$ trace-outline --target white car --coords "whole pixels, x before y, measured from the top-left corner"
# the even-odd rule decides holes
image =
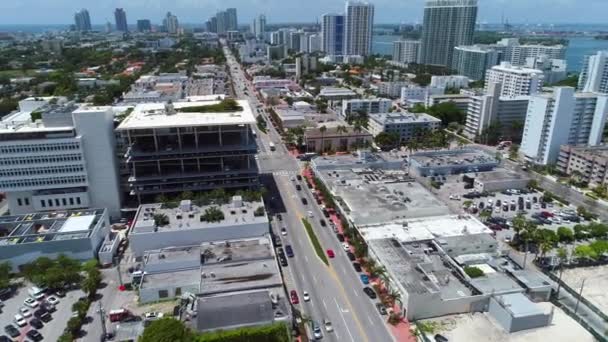
[[[333,326],[331,322],[327,319],[324,320],[324,325],[326,332],[333,332]]]
[[[14,321],[19,327],[23,327],[28,324],[26,320],[22,315],[18,314],[14,316]]]
[[[308,211],[308,215],[310,218],[314,217],[314,215],[312,211]]]
[[[343,249],[348,252],[349,250],[350,252],[350,247],[345,241],[343,244],[342,242]]]
[[[46,300],[49,304],[53,305],[57,305],[59,302],[58,298],[54,296],[49,296]]]
[[[284,226],[281,230],[281,235],[285,236],[287,235],[287,231],[285,227]]]
[[[310,301],[310,296],[308,292],[304,291],[303,294],[303,300],[306,302]]]
[[[22,316],[26,318],[31,317],[32,315],[31,311],[27,308],[23,307],[22,309],[21,307],[19,311]]]
[[[35,308],[38,307],[39,303],[33,298],[29,297],[25,299],[24,302],[25,305],[31,308]]]
[[[162,318],[165,315],[161,312],[149,312],[144,314],[144,318],[147,320],[153,320]]]

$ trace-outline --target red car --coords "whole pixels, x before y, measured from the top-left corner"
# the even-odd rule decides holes
[[[296,291],[292,289],[290,293],[291,299],[292,304],[299,304],[299,299]]]
[[[328,249],[327,252],[328,257],[330,258],[334,258],[335,256],[335,254],[333,250],[332,249]]]

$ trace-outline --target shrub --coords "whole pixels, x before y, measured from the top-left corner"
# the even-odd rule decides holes
[[[223,212],[217,207],[211,207],[206,209],[204,213],[200,218],[201,222],[220,222],[225,218]]]
[[[468,266],[464,268],[464,272],[470,277],[472,278],[476,278],[484,276],[484,272],[479,268],[474,266]]]

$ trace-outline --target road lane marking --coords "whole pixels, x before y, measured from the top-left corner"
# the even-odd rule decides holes
[[[373,319],[368,315],[368,319],[371,325],[374,325]]]
[[[309,262],[308,258],[305,254],[305,259],[307,263]]]
[[[336,299],[334,298],[335,303],[337,307],[340,312],[340,315],[342,319],[346,329],[352,341],[354,342],[354,339],[352,334],[351,333],[347,323],[342,312],[342,310],[339,305]]]
[[[353,290],[353,294],[354,292],[355,296],[359,297],[359,296],[358,292],[354,289]]]
[[[322,302],[325,309],[327,310],[327,306],[325,301],[324,300],[323,298],[322,301]]]
[[[317,279],[315,275],[313,275],[313,280],[316,285],[318,283]]]

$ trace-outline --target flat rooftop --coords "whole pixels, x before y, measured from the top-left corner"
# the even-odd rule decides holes
[[[388,152],[372,153],[365,151],[354,152],[356,153],[328,156],[319,156],[311,160],[317,170],[323,170],[340,169],[361,168],[378,168],[394,170],[402,170],[406,167],[405,163],[406,153],[392,153]]]
[[[423,218],[401,220],[400,222],[374,225],[359,228],[360,232],[366,241],[380,240],[389,238],[397,240],[401,242],[409,242],[456,237],[462,237],[465,239],[472,236],[474,238],[480,234],[490,234],[493,232],[482,223],[472,216],[466,215],[444,215],[442,216],[434,216]]]
[[[442,215],[450,213],[448,207],[440,201],[431,193],[418,183],[408,177],[404,171],[400,170],[366,169],[353,169],[321,171],[322,177],[335,196],[339,198],[345,206],[352,221],[358,226],[373,225],[411,218]]]
[[[370,119],[375,121],[381,124],[395,124],[418,123],[440,123],[441,120],[430,115],[423,113],[416,114],[407,112],[396,112],[394,113],[387,113],[371,114],[369,115]]]
[[[425,241],[414,243],[403,243],[393,237],[368,241],[370,247],[392,277],[404,287],[408,293],[421,295],[428,294],[437,294],[443,299],[451,299],[471,296],[473,292],[455,276],[455,271],[447,267],[439,254],[430,241]]]
[[[189,203],[174,208],[170,208],[161,203],[147,204],[140,205],[134,219],[131,234],[162,232],[182,230],[213,228],[227,226],[248,224],[267,223],[268,219],[266,214],[259,216],[255,216],[255,210],[261,207],[264,208],[264,203],[260,201],[249,202],[240,201],[237,205],[233,198],[233,202],[227,204],[217,205],[198,206],[188,201],[185,201]],[[201,221],[201,217],[207,209],[214,207],[220,210],[224,217],[222,220],[214,222]],[[168,224],[161,226],[157,226],[154,217],[159,214],[165,214],[168,220]]]
[[[492,171],[484,172],[480,172],[474,177],[476,181],[483,182],[508,181],[513,180],[530,180],[530,177],[523,174],[508,170],[504,169]]]
[[[498,161],[492,156],[480,150],[462,149],[464,150],[451,150],[428,152],[424,152],[414,153],[411,158],[414,161],[419,164],[420,167],[432,167],[457,166],[487,164],[498,164]]]
[[[530,299],[521,293],[515,293],[511,294],[507,294],[494,297],[501,305],[501,306],[507,310],[511,313],[513,317],[518,318],[531,316],[533,315],[546,314],[547,312],[539,305],[530,301]]]
[[[88,237],[93,229],[102,218],[106,209],[87,209],[85,210],[73,210],[35,213],[13,216],[0,216],[0,246],[5,245],[11,245],[27,243],[37,243],[51,241],[75,239],[84,238]]]
[[[117,130],[142,129],[161,128],[180,127],[203,126],[243,125],[255,123],[255,118],[248,101],[244,100],[237,100],[238,105],[243,108],[241,111],[229,112],[208,112],[202,113],[198,112],[188,113],[178,111],[182,108],[213,105],[221,102],[220,101],[203,101],[177,102],[173,103],[176,112],[173,114],[167,112],[165,103],[152,103],[138,104],[127,118],[123,120]]]

